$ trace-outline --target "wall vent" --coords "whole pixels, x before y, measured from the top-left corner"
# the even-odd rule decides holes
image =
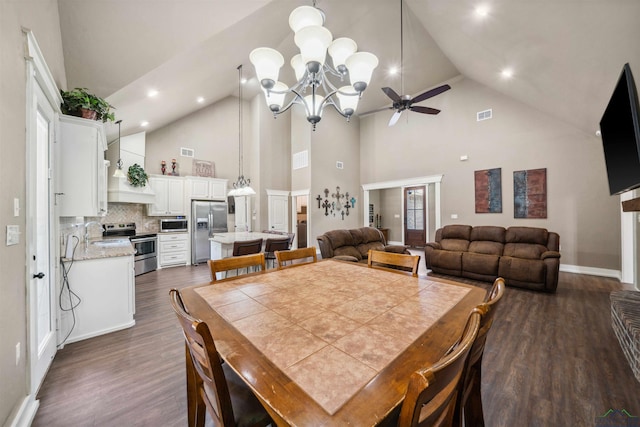
[[[488,110],[481,111],[477,113],[477,121],[487,120],[492,118],[492,109],[488,109]]]
[[[336,168],[339,169],[344,169],[344,165],[342,161],[336,161]]]
[[[181,147],[180,151],[180,155],[183,157],[187,157],[194,158],[194,149],[189,148]]]
[[[294,154],[292,158],[292,170],[301,169],[309,166],[308,158],[308,150],[305,150]]]

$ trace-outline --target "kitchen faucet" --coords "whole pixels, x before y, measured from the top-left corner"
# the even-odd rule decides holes
[[[84,237],[85,249],[88,245],[89,237],[89,229],[88,227],[93,224],[99,225],[102,232],[104,229],[100,223],[96,221],[90,221],[84,224],[85,229],[85,233]]]

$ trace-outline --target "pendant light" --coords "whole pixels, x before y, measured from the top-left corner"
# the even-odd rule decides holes
[[[125,174],[122,169],[123,163],[121,157],[121,141],[120,137],[121,133],[121,124],[122,120],[118,120],[116,123],[118,124],[118,142],[119,158],[117,162],[116,163],[116,168],[113,177],[118,178],[124,178]]]
[[[233,183],[233,189],[228,194],[228,196],[251,196],[256,194],[250,185],[250,179],[245,179],[243,172],[243,110],[242,87],[242,64],[237,67],[238,73],[239,103],[238,117],[239,129],[239,175],[237,181]]]

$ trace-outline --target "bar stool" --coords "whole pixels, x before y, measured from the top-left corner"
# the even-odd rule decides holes
[[[262,250],[262,245],[263,239],[259,239],[243,241],[235,241],[233,248],[232,256],[238,256],[254,254],[260,253]]]
[[[279,251],[289,250],[290,246],[289,238],[279,238],[277,239],[267,238],[265,242],[265,250],[264,248],[265,258],[268,266],[270,260],[271,262],[271,266],[275,268],[275,262],[276,258],[274,252]]]

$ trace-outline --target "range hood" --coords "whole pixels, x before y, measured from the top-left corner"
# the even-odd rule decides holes
[[[108,202],[133,203],[148,204],[155,203],[156,194],[150,187],[148,183],[143,187],[134,187],[129,184],[126,177],[117,178],[110,175],[107,193]]]

